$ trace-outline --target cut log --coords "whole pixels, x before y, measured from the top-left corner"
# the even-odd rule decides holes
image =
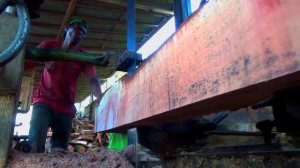
[[[75,139],[77,140],[90,141],[90,142],[95,141],[95,138],[92,136],[84,135],[82,135],[77,138]]]
[[[78,132],[74,133],[70,133],[72,134],[70,135],[71,139],[72,139],[76,138],[80,136],[80,133],[76,133]]]
[[[84,135],[93,134],[94,136],[95,132],[94,130],[80,130],[80,134]]]
[[[79,140],[74,140],[68,143],[71,143],[69,144],[80,145],[86,145],[89,143],[87,141]]]
[[[68,145],[68,151],[70,152],[74,152],[75,150],[75,149],[72,145]]]
[[[86,151],[86,147],[82,145],[75,145],[74,147],[75,151],[81,153],[85,153]]]

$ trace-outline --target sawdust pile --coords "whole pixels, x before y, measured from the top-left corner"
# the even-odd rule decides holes
[[[8,168],[33,168],[31,167],[38,168],[72,168],[76,167],[93,168],[97,167],[110,168],[133,168],[133,165],[128,161],[118,152],[110,151],[105,148],[98,148],[91,151],[84,153],[73,152],[73,153],[67,151],[61,150],[50,153],[44,153],[40,154],[36,153],[24,153],[17,151],[13,151],[10,159],[8,164]]]

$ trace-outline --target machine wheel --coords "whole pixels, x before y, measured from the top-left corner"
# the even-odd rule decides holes
[[[15,7],[17,11],[17,13],[19,24],[18,30],[16,34],[15,39],[9,44],[7,48],[0,52],[0,67],[4,66],[6,64],[14,58],[18,53],[24,45],[28,36],[30,27],[30,20],[26,6],[23,1],[18,1]],[[5,0],[0,0],[0,9],[4,9],[7,5],[6,3],[5,5]],[[0,11],[0,15],[2,12],[3,11]]]

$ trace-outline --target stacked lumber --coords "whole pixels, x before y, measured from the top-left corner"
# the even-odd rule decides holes
[[[71,134],[68,150],[71,152],[75,152],[84,153],[87,151],[99,146],[96,135],[94,130],[94,126],[93,122],[85,118],[75,118],[73,121],[73,131]]]

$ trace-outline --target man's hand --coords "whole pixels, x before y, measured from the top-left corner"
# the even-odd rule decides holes
[[[105,66],[109,65],[110,61],[109,63],[110,54],[107,52],[103,52],[101,56],[102,56],[100,63],[101,66]]]
[[[90,78],[90,88],[93,94],[93,95],[97,97],[97,98],[98,103],[102,97],[101,86],[100,88],[100,83],[96,76],[94,76]]]

